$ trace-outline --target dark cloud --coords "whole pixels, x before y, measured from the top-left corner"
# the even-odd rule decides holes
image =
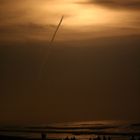
[[[8,25],[4,25],[0,26],[0,32],[3,33],[18,32],[31,32],[40,31],[44,31],[45,29],[45,31],[55,27],[55,25],[44,25],[33,23],[28,23],[26,24],[18,24],[10,25],[12,24]]]
[[[140,44],[139,40],[140,36],[125,36],[95,39],[83,40],[75,42],[56,42],[53,48],[47,65],[45,65],[41,81],[38,80],[39,72],[43,58],[42,56],[47,54],[47,47],[46,43],[39,43],[35,42],[28,44],[12,44],[0,47],[0,68],[1,96],[0,100],[1,104],[0,108],[1,112],[0,122],[7,120],[23,122],[31,121],[38,122],[68,121],[77,120],[113,119],[140,119],[140,114],[139,110],[140,102],[139,103],[140,95],[140,90],[139,86],[140,80],[140,66],[139,62],[140,58]],[[66,115],[70,109],[73,113],[70,115]],[[36,117],[36,121],[32,119]],[[82,47],[75,47],[80,46]]]
[[[110,7],[115,8],[124,8],[127,9],[125,8],[132,9],[139,9],[140,7],[140,0],[98,0],[92,1],[94,0],[89,0],[89,3],[97,4],[101,4],[101,5]]]
[[[51,24],[45,25],[33,23],[26,23],[24,24],[12,24],[0,25],[0,41],[1,43],[6,40],[6,42],[10,40],[23,40],[28,39],[34,37],[32,38],[37,38],[41,37],[40,38],[44,36],[47,40],[47,35],[48,37],[50,33],[54,30],[55,27],[56,26]]]

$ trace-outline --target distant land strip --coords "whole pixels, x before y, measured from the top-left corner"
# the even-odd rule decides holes
[[[5,129],[1,129],[0,132],[17,132],[22,133],[20,132],[27,133],[47,133],[45,134],[54,133],[70,133],[76,135],[88,134],[103,135],[108,135],[112,136],[110,135],[126,136],[140,136],[140,132],[111,132],[97,131],[88,131],[90,130],[86,131],[87,130],[83,131],[75,131],[69,130],[71,131],[59,130],[21,130],[17,129],[11,130]]]

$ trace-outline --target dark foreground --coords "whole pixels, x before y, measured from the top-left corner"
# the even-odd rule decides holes
[[[75,137],[70,138],[68,137],[67,137],[63,139],[62,137],[62,139],[58,138],[59,139],[55,138],[57,139],[52,139],[44,137],[36,138],[30,138],[18,136],[12,136],[0,135],[0,140],[80,140]],[[122,137],[118,137],[118,139],[116,135],[116,137],[112,136],[114,137],[110,136],[105,136],[101,135],[103,136],[95,136],[94,138],[90,138],[87,140],[140,140],[140,136],[127,136],[123,137],[122,135]]]

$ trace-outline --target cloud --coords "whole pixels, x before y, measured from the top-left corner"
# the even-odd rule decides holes
[[[25,1],[21,0],[17,0],[9,1],[11,0],[3,1],[5,0],[0,0],[2,3],[0,6],[0,22],[1,20],[0,27],[0,42],[4,40],[7,42],[13,40],[24,40],[28,38],[34,40],[50,40],[54,31],[54,29],[58,23],[62,14],[65,16],[60,32],[57,36],[57,40],[69,40],[73,39],[78,40],[85,38],[91,38],[114,35],[115,34],[135,34],[140,32],[139,23],[139,11],[133,11],[135,12],[125,10],[120,12],[121,11],[115,12],[114,7],[128,7],[136,5],[136,2],[140,2],[137,0],[128,0],[127,2],[124,0],[122,1],[118,0],[71,0],[67,1],[63,0],[41,0],[39,1],[35,0]],[[95,5],[97,4],[113,7],[114,9],[108,9]],[[125,31],[122,32],[121,28],[125,28]],[[80,5],[81,2],[84,5]],[[129,3],[133,3],[132,5]]]
[[[51,24],[45,24],[47,25],[32,23],[31,23],[15,24],[17,23],[13,24],[0,25],[0,41],[2,44],[3,40],[5,42],[14,40],[21,41],[19,40],[23,41],[29,39],[42,39],[40,38],[47,40],[48,40],[48,38],[52,35],[50,35],[53,31],[55,27],[55,25]]]
[[[140,0],[96,0],[92,1],[94,0],[89,0],[89,3],[98,4],[105,6],[107,6],[111,8],[117,8],[132,9],[139,9],[140,7]]]
[[[5,31],[5,33],[8,32],[17,32],[15,31],[20,32],[20,31],[23,32],[23,31],[26,32],[26,31],[29,32],[41,31],[46,30],[44,31],[49,30],[55,27],[55,25],[47,24],[49,25],[44,25],[33,23],[26,23],[24,24],[15,24],[11,25],[13,24],[9,25],[0,25],[0,31],[4,33]]]

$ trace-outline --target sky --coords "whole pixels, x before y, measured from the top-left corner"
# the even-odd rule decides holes
[[[0,0],[0,76],[0,115],[0,123],[7,124],[39,124],[51,122],[76,121],[106,120],[139,120],[140,116],[139,106],[140,92],[139,84],[140,82],[140,46],[140,0],[53,0]],[[62,16],[65,16],[51,48],[50,47],[50,41],[55,30]]]

